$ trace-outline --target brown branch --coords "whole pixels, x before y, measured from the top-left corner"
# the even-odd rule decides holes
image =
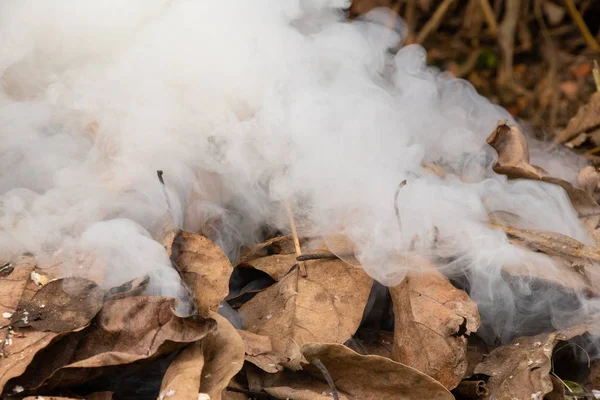
[[[499,27],[498,41],[502,52],[502,64],[498,76],[498,83],[503,86],[513,82],[513,64],[514,48],[515,34],[520,10],[521,0],[506,0],[505,5],[505,15]]]
[[[299,240],[297,232],[294,218],[289,202],[286,200],[284,200],[284,203],[288,217],[293,239],[294,244],[297,256],[301,256],[302,254]],[[306,277],[307,275],[306,267],[304,262],[301,261],[298,263],[299,267],[300,273],[302,277]]]
[[[497,36],[498,32],[498,27],[495,16],[494,12],[488,0],[479,0],[480,5],[484,15],[486,22],[488,25],[490,32],[493,36]]]
[[[325,378],[327,382],[330,387],[332,396],[334,400],[339,400],[339,395],[332,378],[324,364],[317,358],[314,358],[311,363],[317,367],[323,375]]]
[[[583,37],[590,48],[595,51],[600,51],[600,46],[590,31],[574,3],[573,0],[563,0],[571,17],[579,29]]]
[[[427,22],[423,28],[419,33],[416,38],[415,43],[422,44],[430,34],[438,28],[444,16],[454,1],[455,0],[444,0],[437,8],[432,16]]]
[[[396,189],[394,196],[394,209],[398,225],[400,232],[402,232],[402,227],[399,209],[398,204],[398,198],[400,191],[407,183],[407,181],[403,180],[398,186]]]

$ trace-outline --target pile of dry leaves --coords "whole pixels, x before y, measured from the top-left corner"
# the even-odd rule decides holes
[[[189,294],[191,315],[178,313],[176,299],[144,295],[150,279],[145,275],[108,290],[102,289],[103,270],[98,259],[88,255],[54,254],[52,263],[43,263],[30,254],[20,255],[0,266],[0,298],[1,326],[0,388],[3,398],[75,398],[98,399],[157,398],[162,399],[438,399],[576,399],[596,398],[592,389],[600,389],[600,362],[582,346],[600,333],[600,324],[585,322],[565,330],[518,338],[508,345],[491,348],[476,335],[481,322],[476,304],[435,267],[435,261],[408,252],[400,260],[416,267],[398,286],[387,288],[372,280],[362,269],[337,257],[342,253],[352,259],[352,245],[339,237],[336,255],[320,239],[280,235],[248,250],[233,264],[210,238],[201,234],[164,229],[155,238],[163,243]],[[497,213],[490,215],[490,227],[504,231],[512,244],[553,257],[560,273],[506,265],[505,277],[540,282],[562,292],[598,297],[600,250],[559,234],[521,229],[511,214]],[[564,188],[585,227],[598,239],[600,174],[591,166],[581,171],[579,187],[547,175],[542,169],[530,164],[526,139],[517,127],[500,123],[487,140],[499,153],[496,172],[512,179],[540,180]],[[599,114],[592,101],[556,142],[566,141],[600,126]],[[77,276],[60,276],[65,263],[79,265]],[[438,165],[426,166],[443,177],[445,171]]]

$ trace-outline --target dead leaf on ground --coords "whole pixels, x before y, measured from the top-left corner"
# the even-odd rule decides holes
[[[517,168],[535,176],[540,176],[544,172],[541,168],[533,166],[530,163],[528,143],[524,135],[517,126],[509,126],[505,123],[501,123],[487,139],[487,143],[495,149],[498,154],[497,164],[494,170],[498,167],[508,167]]]
[[[246,331],[238,330],[238,334],[242,337],[245,348],[245,360],[251,363],[266,372],[275,373],[283,369],[282,363],[286,361],[286,359],[274,353],[270,337],[256,334]]]
[[[585,132],[595,129],[600,127],[600,92],[596,92],[589,98],[588,103],[581,106],[576,114],[569,122],[566,128],[556,136],[552,143],[556,144],[561,144],[568,141],[579,134]]]
[[[148,275],[142,277],[134,279],[116,287],[110,289],[105,293],[104,298],[106,300],[114,300],[123,298],[128,297],[141,295],[149,285],[150,279]]]
[[[393,332],[381,331],[375,331],[361,328],[351,340],[346,343],[347,346],[358,353],[364,355],[377,355],[383,357],[392,358],[392,348],[394,340],[394,336]]]
[[[287,386],[282,386],[278,387],[263,388],[265,392],[278,399],[295,400],[331,400],[332,398],[331,394],[326,394],[318,393],[312,390],[306,389],[297,389]],[[349,398],[344,395],[339,395],[339,400],[346,400]]]
[[[599,188],[600,184],[600,173],[596,167],[589,165],[584,167],[579,171],[577,179],[578,183],[582,188],[582,189],[591,194],[592,194]]]
[[[20,304],[18,310],[12,315],[11,327],[20,328],[29,326],[38,331],[67,332],[86,326],[102,308],[104,295],[104,291],[96,283],[83,278],[71,277],[51,281],[37,292],[30,301]]]
[[[164,398],[166,394],[169,394],[168,398],[174,400],[178,400],[197,399],[200,388],[200,384],[201,376],[204,365],[203,342],[199,341],[189,345],[183,349],[181,351],[169,366],[163,378],[160,389],[160,399]]]
[[[394,304],[395,326],[393,352],[393,359],[416,369],[432,377],[449,389],[456,387],[463,378],[467,370],[467,336],[479,328],[480,319],[476,304],[472,302],[466,292],[455,288],[432,264],[423,259],[423,272],[408,275],[400,285],[390,288],[390,292]]]
[[[112,400],[113,396],[113,392],[95,392],[97,393],[92,393],[85,396],[85,400]],[[54,396],[28,396],[22,399],[25,400],[79,400],[83,398],[58,397]]]
[[[177,350],[186,344],[200,340],[217,327],[214,320],[201,318],[197,316],[181,317],[173,313],[177,301],[171,298],[148,296],[138,296],[108,301],[95,319],[95,323],[86,329],[66,336],[36,355],[23,374],[8,383],[23,386],[26,390],[41,388],[49,390],[56,387],[66,387],[78,384],[102,375],[107,367],[117,366],[143,360]],[[29,336],[39,333],[26,328],[24,332]]]
[[[294,253],[295,251],[292,236],[276,236],[245,251],[237,261],[236,264],[246,263],[254,259],[269,255],[267,251],[271,250],[279,254]]]
[[[243,367],[245,351],[244,343],[238,332],[228,320],[216,313],[212,313],[211,317],[217,321],[218,325],[218,330],[213,333],[208,335],[203,341],[203,350],[205,363],[201,378],[200,391],[209,395],[211,400],[221,400],[223,392],[231,380]]]
[[[296,253],[290,254],[276,254],[263,257],[260,257],[244,263],[256,269],[264,272],[271,276],[276,281],[280,280],[297,264],[296,257]]]
[[[350,399],[363,400],[374,399],[381,400],[392,399],[415,400],[451,400],[455,399],[446,388],[432,378],[410,367],[386,358],[373,355],[361,355],[340,344],[309,343],[302,345],[302,352],[308,361],[319,359],[327,369],[333,380],[340,395]],[[283,371],[278,374],[264,375],[265,387],[288,387],[298,390],[308,390],[318,394],[331,392],[320,370],[310,363],[300,372]]]
[[[475,374],[482,374],[488,376],[488,387],[490,392],[489,399],[529,399],[540,398],[553,391],[553,385],[550,377],[552,353],[554,348],[559,341],[565,341],[587,333],[598,334],[600,329],[597,325],[579,325],[565,330],[542,334],[530,337],[522,337],[514,340],[511,344],[499,347],[492,351],[486,359],[475,368]]]
[[[302,361],[294,351],[295,347],[294,343],[319,342],[343,343],[355,333],[360,323],[373,281],[361,268],[352,267],[337,259],[306,262],[308,277],[300,277],[297,268],[284,277],[280,281],[258,294],[239,309],[246,322],[246,329],[251,332],[271,337],[275,354],[288,358],[287,368],[298,369]]]
[[[27,284],[30,279],[31,273],[34,270],[36,263],[35,257],[31,255],[23,255],[10,262],[4,264],[6,272],[0,275],[0,326],[9,326],[13,315],[16,311]],[[8,332],[5,328],[0,334],[0,338],[4,344]],[[0,349],[4,345],[0,344]]]
[[[229,289],[229,281],[233,268],[221,248],[204,236],[187,232],[182,232],[175,238],[173,253],[174,259],[180,270],[183,279],[190,288],[194,295],[196,304],[202,316],[208,316],[211,311],[217,311],[220,303],[227,296]]]

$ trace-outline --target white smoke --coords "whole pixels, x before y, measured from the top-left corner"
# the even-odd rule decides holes
[[[486,226],[488,212],[502,210],[521,216],[524,226],[560,232],[590,244],[566,196],[559,188],[536,182],[509,182],[491,171],[496,154],[484,141],[499,120],[510,119],[508,113],[484,99],[465,81],[452,79],[427,66],[425,50],[418,46],[405,46],[395,56],[386,51],[398,42],[401,23],[388,29],[389,16],[379,10],[363,21],[347,22],[340,11],[346,1],[288,0],[271,1],[111,0],[43,2],[32,0],[5,0],[0,3],[0,254],[8,256],[24,250],[46,255],[58,250],[95,251],[106,257],[110,284],[156,270],[160,277],[156,293],[174,293],[177,279],[158,243],[150,239],[149,229],[169,211],[155,170],[164,170],[172,213],[180,226],[196,232],[209,217],[222,216],[221,244],[230,255],[256,240],[263,224],[288,229],[281,201],[288,200],[310,235],[346,234],[355,240],[364,270],[385,284],[396,284],[410,266],[398,262],[397,254],[407,249],[418,234],[417,252],[431,254],[431,231],[439,230],[439,240],[462,257],[447,269],[470,273],[472,295],[496,330],[518,328],[539,304],[522,311],[500,274],[502,264],[535,261],[508,244],[504,234]],[[409,184],[399,194],[401,232],[394,215],[393,197],[397,185],[406,178]],[[422,168],[422,162],[437,162],[451,172],[444,180]]]

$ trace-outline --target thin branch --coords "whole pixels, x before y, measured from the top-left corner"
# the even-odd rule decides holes
[[[579,29],[583,37],[590,48],[595,51],[600,51],[600,46],[594,37],[591,33],[584,20],[574,4],[573,0],[563,0],[573,20]]]
[[[490,32],[494,37],[497,36],[498,31],[498,27],[495,16],[494,12],[488,0],[479,0],[480,5],[487,23],[489,28]]]
[[[394,197],[394,209],[399,229],[402,234],[402,227],[399,209],[398,204],[398,198],[400,191],[407,183],[407,181],[403,180],[398,186],[396,189]]]
[[[163,171],[161,170],[157,170],[157,175],[162,188],[163,194],[165,198],[167,204],[167,208],[169,213],[172,213],[172,209],[166,187],[163,177]]]
[[[339,400],[339,395],[332,378],[324,364],[317,358],[314,358],[311,363],[317,367],[323,375],[325,378],[327,382],[330,387],[332,396],[334,400]]]
[[[597,61],[594,61],[593,74],[594,79],[596,86],[598,92],[600,92],[600,67]]]
[[[444,0],[437,8],[432,16],[427,22],[423,28],[418,34],[415,42],[418,44],[422,44],[430,34],[438,28],[444,16],[454,1],[455,0]]]
[[[296,254],[298,257],[302,255],[300,244],[297,232],[294,218],[289,202],[286,200],[284,200],[284,203],[288,217],[294,243]],[[307,277],[307,272],[305,264],[303,261],[299,261],[299,267],[300,273],[302,277]]]

